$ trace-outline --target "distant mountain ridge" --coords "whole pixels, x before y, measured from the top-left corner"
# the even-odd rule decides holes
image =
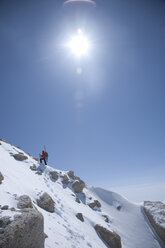
[[[3,140],[0,140],[0,248],[57,248],[103,248],[107,247],[116,248],[156,248],[165,247],[164,242],[153,231],[150,224],[146,219],[147,211],[143,211],[150,206],[146,205],[135,204],[130,202],[118,194],[107,190],[86,185],[84,181],[79,177],[74,175],[74,171],[63,171],[47,166],[40,165],[36,158],[21,150],[21,148],[9,144]],[[162,202],[159,217],[155,214],[159,211],[149,211],[153,213],[155,222],[162,227],[162,233],[165,229],[165,206]],[[155,203],[155,209],[160,207]]]

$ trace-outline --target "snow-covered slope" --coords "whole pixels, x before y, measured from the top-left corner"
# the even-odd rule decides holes
[[[115,232],[120,235],[123,248],[160,248],[160,246],[148,224],[145,220],[141,205],[133,204],[117,194],[100,188],[86,186],[82,193],[78,194],[76,195],[70,185],[66,186],[62,184],[60,176],[57,181],[51,180],[49,172],[55,170],[54,168],[47,166],[42,175],[38,175],[35,171],[30,170],[30,166],[34,165],[38,166],[38,162],[18,148],[2,141],[0,141],[0,170],[4,177],[3,183],[0,186],[0,206],[7,205],[11,207],[17,208],[18,197],[23,194],[30,196],[33,202],[38,209],[44,216],[44,230],[48,237],[45,241],[45,248],[87,248],[91,247],[96,248],[103,248],[107,247],[97,234],[94,227],[97,223],[103,226],[107,229]],[[52,197],[55,202],[55,213],[50,213],[37,206],[37,199],[43,192],[47,192]],[[21,152],[29,158],[24,161],[17,161],[10,155]],[[101,203],[101,207],[94,210],[87,205],[93,200],[97,200]],[[76,213],[82,213],[85,221],[83,222],[76,218]],[[82,203],[77,203],[75,199],[77,195],[78,195]],[[67,172],[56,170],[61,175],[67,174]],[[105,222],[105,216],[109,217],[109,223]],[[6,210],[6,215],[11,215],[11,211]]]

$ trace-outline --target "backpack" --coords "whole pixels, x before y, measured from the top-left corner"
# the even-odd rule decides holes
[[[48,154],[45,150],[45,158],[48,158]]]

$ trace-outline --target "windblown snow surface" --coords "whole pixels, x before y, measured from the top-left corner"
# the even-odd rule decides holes
[[[30,170],[30,166],[34,164],[38,167],[38,162],[18,148],[7,143],[0,141],[0,170],[4,177],[4,179],[0,187],[0,206],[8,205],[17,209],[18,196],[26,194],[32,199],[33,203],[44,216],[44,230],[48,237],[45,241],[45,248],[103,248],[108,247],[99,237],[94,228],[95,224],[99,224],[110,230],[115,232],[120,235],[123,248],[161,248],[149,225],[146,221],[143,213],[141,210],[142,206],[128,201],[121,196],[113,192],[104,189],[87,186],[79,196],[81,203],[78,203],[74,200],[76,195],[69,185],[65,187],[62,183],[60,178],[56,181],[51,180],[49,173],[50,171],[54,171],[54,168],[47,166],[42,175],[38,175],[35,171]],[[49,213],[37,206],[36,201],[43,192],[47,192],[55,201],[55,213]],[[91,196],[93,200],[99,200],[102,208],[93,210],[88,206]],[[23,162],[17,161],[10,155],[21,152],[23,153],[29,158]],[[82,222],[75,217],[76,213],[82,213],[84,218],[84,222]],[[103,215],[108,215],[110,222],[106,223]],[[6,215],[11,215],[11,211],[7,210],[2,212]],[[62,175],[68,172],[56,170],[56,171]],[[120,211],[116,208],[121,206]]]

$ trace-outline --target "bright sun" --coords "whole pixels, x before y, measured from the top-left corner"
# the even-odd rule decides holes
[[[78,29],[78,34],[72,38],[70,42],[69,41],[68,45],[70,48],[72,52],[73,53],[77,56],[79,57],[83,55],[87,54],[88,48],[89,48],[89,44],[88,40],[82,33],[81,29]]]

